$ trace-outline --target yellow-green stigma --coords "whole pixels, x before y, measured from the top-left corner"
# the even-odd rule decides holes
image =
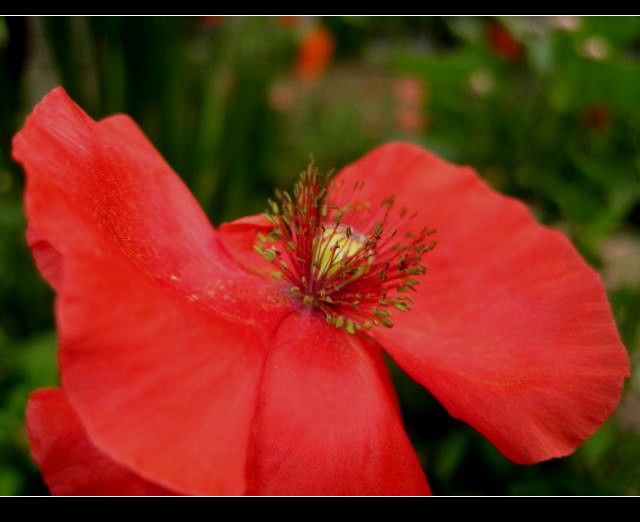
[[[366,238],[346,225],[340,224],[324,228],[321,232],[314,240],[313,250],[314,262],[317,277],[329,277],[337,273],[343,267],[342,263],[347,261],[366,245]],[[353,280],[364,275],[367,269],[367,265],[363,264],[358,266],[351,279]]]
[[[315,165],[311,163],[294,186],[293,196],[286,192],[276,191],[276,201],[269,201],[269,209],[265,215],[274,228],[267,235],[259,234],[254,249],[278,268],[273,277],[286,282],[292,295],[304,306],[316,309],[323,314],[327,322],[352,334],[376,326],[393,327],[391,310],[406,311],[411,309],[412,300],[409,294],[417,288],[419,279],[427,271],[421,263],[423,255],[435,247],[435,242],[428,239],[435,231],[425,227],[418,233],[407,230],[406,225],[416,214],[410,215],[404,207],[393,213],[394,197],[388,197],[375,206],[367,199],[359,198],[363,183],[355,183],[350,191],[345,189],[344,182],[338,179],[332,183],[330,195],[321,180]],[[340,205],[339,200],[348,202]]]

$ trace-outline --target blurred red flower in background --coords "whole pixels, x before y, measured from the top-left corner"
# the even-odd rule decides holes
[[[514,462],[531,463],[571,453],[616,407],[629,366],[600,279],[561,233],[538,225],[523,205],[490,189],[472,170],[452,165],[416,146],[397,142],[379,147],[337,174],[324,194],[313,167],[303,175],[292,197],[280,193],[267,218],[254,216],[213,228],[189,192],[130,118],[120,115],[94,122],[60,89],[53,90],[36,108],[14,140],[14,156],[26,169],[27,237],[39,270],[57,292],[56,315],[59,337],[61,389],[34,392],[26,413],[32,452],[52,492],[64,494],[427,494],[429,487],[406,434],[382,354],[382,347],[415,379],[431,391],[455,417],[470,423]],[[431,227],[438,230],[438,247],[432,252]]]
[[[612,120],[612,115],[610,110],[605,104],[599,103],[594,103],[584,112],[583,121],[586,126],[597,131],[603,131],[610,127]]]
[[[320,76],[326,69],[331,60],[335,46],[335,42],[331,33],[321,25],[318,25],[310,31],[304,34],[299,46],[294,69],[296,77],[301,80],[313,80]]]
[[[207,27],[213,27],[218,25],[223,22],[225,17],[222,15],[210,15],[206,16],[201,16],[199,19],[202,26]]]
[[[488,26],[488,38],[491,49],[499,56],[507,60],[517,60],[523,55],[523,48],[521,44],[512,34],[506,26],[501,23],[493,20]]]
[[[424,107],[425,95],[425,86],[423,82],[416,78],[405,76],[395,80],[393,89],[396,102],[396,106],[394,110],[394,117],[397,128],[407,135],[413,135],[417,134],[424,129],[425,125]]]
[[[286,27],[291,27],[296,25],[303,17],[301,16],[294,16],[288,15],[290,16],[278,16],[278,19],[281,24]]]

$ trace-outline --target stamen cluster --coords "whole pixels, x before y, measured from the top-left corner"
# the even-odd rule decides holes
[[[357,199],[364,185],[361,181],[354,184],[347,204],[339,206],[333,202],[315,164],[311,162],[294,186],[293,195],[277,190],[265,215],[274,228],[267,234],[259,234],[254,249],[279,269],[271,275],[288,283],[292,294],[306,306],[314,307],[323,313],[328,323],[354,334],[363,328],[368,329],[374,326],[393,327],[391,310],[409,311],[413,302],[409,294],[416,290],[426,269],[422,262],[423,255],[435,247],[435,241],[429,239],[436,231],[425,227],[418,232],[406,231],[408,222],[417,215],[402,208],[394,213],[395,201],[392,195],[376,205]],[[358,222],[358,231],[351,225]]]

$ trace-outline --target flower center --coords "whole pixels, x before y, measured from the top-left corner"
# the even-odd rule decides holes
[[[412,300],[409,294],[415,290],[426,270],[422,262],[423,255],[435,247],[435,242],[429,238],[436,231],[425,227],[419,232],[408,230],[408,224],[416,215],[402,208],[395,212],[394,197],[388,197],[375,206],[370,200],[358,200],[364,184],[356,183],[348,193],[343,184],[334,183],[329,195],[315,165],[311,163],[294,186],[293,195],[276,190],[276,200],[269,200],[269,209],[265,215],[273,227],[268,235],[259,234],[254,249],[279,269],[271,275],[278,279],[286,281],[292,294],[304,305],[319,310],[330,324],[354,334],[363,328],[368,329],[374,326],[393,327],[391,310],[406,311],[411,309]],[[341,205],[339,199],[348,202]]]
[[[314,240],[313,250],[314,266],[317,267],[317,277],[330,277],[337,273],[351,257],[355,255],[366,246],[366,237],[355,231],[349,227],[341,224],[333,224],[321,231]],[[365,274],[367,268],[366,264],[361,264],[355,271],[351,279],[351,281]]]

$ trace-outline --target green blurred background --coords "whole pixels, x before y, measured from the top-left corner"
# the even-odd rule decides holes
[[[541,221],[566,231],[582,253],[603,274],[622,337],[638,370],[640,334],[640,18],[563,17],[496,18],[284,17],[0,18],[0,494],[39,494],[47,491],[29,457],[23,422],[24,403],[31,389],[57,383],[52,293],[36,272],[24,240],[25,222],[21,201],[24,177],[10,158],[10,139],[34,104],[50,89],[60,83],[93,118],[124,111],[135,119],[193,191],[215,224],[261,210],[274,186],[288,187],[313,152],[323,170],[341,166],[390,138],[419,142],[450,160],[475,166],[493,187],[526,201]],[[640,494],[640,381],[635,370],[617,412],[572,457],[532,466],[515,466],[470,428],[450,418],[431,396],[393,367],[409,433],[436,494]]]

